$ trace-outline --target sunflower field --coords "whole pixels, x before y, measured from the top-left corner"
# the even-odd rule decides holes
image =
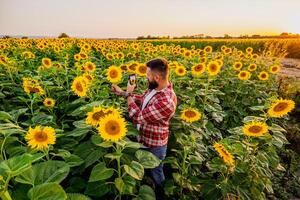
[[[150,152],[140,149],[141,145],[136,140],[138,132],[128,117],[126,99],[115,95],[111,91],[112,82],[125,89],[129,74],[138,74],[136,93],[141,93],[147,88],[146,69],[145,63],[151,59],[161,57],[167,59],[170,69],[169,77],[178,99],[176,114],[171,121],[167,158],[163,161],[166,178],[163,187],[167,199],[285,199],[276,190],[283,179],[282,174],[288,170],[280,154],[288,143],[286,125],[291,119],[299,100],[282,96],[278,93],[277,77],[281,70],[280,57],[267,49],[257,51],[250,46],[241,50],[237,48],[223,45],[217,50],[211,46],[186,48],[174,43],[154,44],[146,41],[106,40],[66,38],[58,39],[0,39],[0,196],[2,200],[47,200],[129,199],[142,200],[156,199],[154,189],[148,179],[147,171],[159,165],[161,161]],[[292,188],[299,191],[300,181],[295,180]]]

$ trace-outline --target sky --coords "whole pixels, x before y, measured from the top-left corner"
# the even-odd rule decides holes
[[[300,0],[198,0],[91,0],[0,0],[0,35],[48,36],[58,36],[62,31],[73,37],[100,38],[134,38],[138,36],[145,36],[149,35],[156,36],[177,36],[203,34],[213,36],[222,36],[226,34],[234,36],[258,34],[265,35],[272,35],[279,34],[283,32],[300,33]]]

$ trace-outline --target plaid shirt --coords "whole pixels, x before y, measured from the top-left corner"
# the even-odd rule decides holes
[[[128,106],[129,116],[133,121],[134,124],[140,124],[140,131],[139,142],[146,146],[151,148],[154,147],[164,146],[168,143],[169,129],[169,122],[171,118],[174,114],[176,109],[177,100],[176,95],[173,90],[171,82],[167,87],[157,92],[149,101],[146,107],[142,111],[141,108],[147,94],[149,94],[151,90],[146,90],[143,94],[139,95],[133,95],[134,102]]]

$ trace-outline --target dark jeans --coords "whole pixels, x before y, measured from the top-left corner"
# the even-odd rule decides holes
[[[157,185],[161,185],[161,184],[165,179],[164,173],[163,170],[163,163],[159,163],[161,164],[155,168],[151,169],[150,172],[152,177]],[[161,161],[165,159],[167,150],[167,145],[160,147],[149,148],[145,148],[145,150],[149,151],[159,158]]]

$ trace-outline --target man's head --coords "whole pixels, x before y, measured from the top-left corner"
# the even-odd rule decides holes
[[[147,74],[148,84],[149,89],[154,89],[158,87],[158,86],[167,82],[168,82],[168,77],[169,71],[167,61],[164,59],[157,58],[157,59],[150,60],[150,61],[146,63],[147,69]]]

